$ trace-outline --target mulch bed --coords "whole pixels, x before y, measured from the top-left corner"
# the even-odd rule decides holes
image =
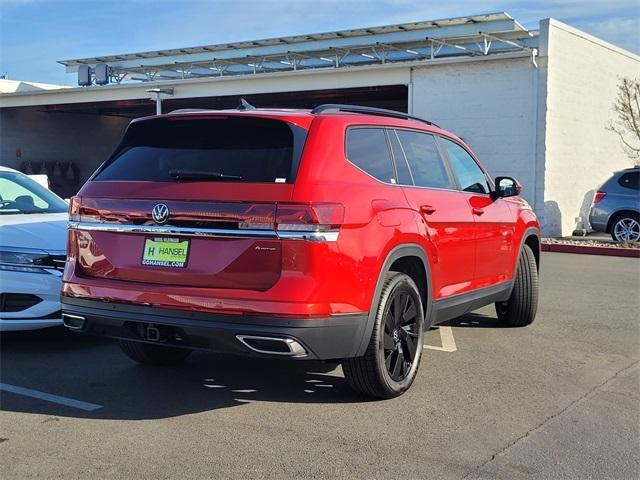
[[[617,244],[600,242],[593,240],[570,240],[547,238],[542,239],[541,251],[567,253],[586,254],[612,256],[638,258],[640,258],[640,243],[628,244]]]

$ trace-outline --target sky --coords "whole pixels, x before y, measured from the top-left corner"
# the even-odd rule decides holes
[[[640,0],[581,0],[495,1],[455,0],[437,2],[422,0],[120,0],[0,0],[0,74],[12,79],[73,85],[77,84],[75,74],[67,74],[58,60],[240,41],[445,18],[506,11],[527,28],[536,30],[540,19],[552,17],[636,53],[640,53]]]

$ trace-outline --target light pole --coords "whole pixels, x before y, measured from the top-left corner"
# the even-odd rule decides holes
[[[162,100],[161,95],[163,94],[169,96],[174,96],[174,88],[151,88],[153,89],[146,90],[146,92],[155,94],[156,110],[156,115],[162,115]]]

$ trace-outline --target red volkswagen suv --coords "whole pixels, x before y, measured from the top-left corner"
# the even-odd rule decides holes
[[[498,318],[507,326],[523,326],[533,322],[537,309],[540,232],[536,216],[527,202],[518,197],[521,187],[512,177],[498,177],[494,183],[463,140],[431,123],[399,112],[347,105],[322,105],[312,110],[256,109],[244,102],[238,110],[211,111],[187,110],[132,121],[115,153],[102,164],[71,202],[68,254],[61,293],[65,326],[80,332],[116,338],[127,355],[138,362],[164,365],[183,361],[193,349],[267,357],[340,360],[349,385],[365,395],[388,398],[403,394],[414,381],[422,352],[423,334],[429,327],[494,302]]]

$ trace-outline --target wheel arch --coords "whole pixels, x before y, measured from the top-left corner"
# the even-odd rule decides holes
[[[419,244],[402,244],[396,246],[390,251],[385,259],[379,272],[369,312],[366,326],[356,356],[364,355],[375,323],[377,308],[386,276],[389,271],[399,271],[408,275],[414,280],[420,290],[424,310],[425,328],[430,327],[432,320],[432,311],[431,272],[427,255],[424,249]]]
[[[636,218],[640,217],[640,213],[631,209],[622,209],[624,210],[619,210],[615,212],[610,215],[608,220],[605,233],[611,233],[611,230],[615,222],[621,217],[625,215],[629,215]]]
[[[540,262],[541,242],[540,235],[538,230],[534,228],[528,228],[523,236],[523,240],[518,255],[518,259],[524,245],[529,246],[533,252],[536,263],[536,266],[539,271],[540,267]]]

